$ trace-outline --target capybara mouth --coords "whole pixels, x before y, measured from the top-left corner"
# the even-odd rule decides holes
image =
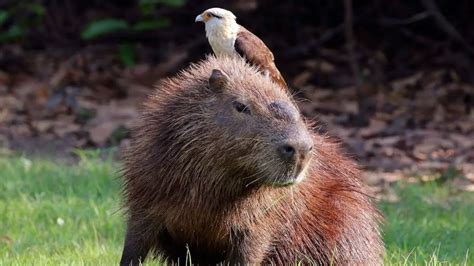
[[[278,175],[275,177],[266,179],[268,185],[274,186],[277,187],[284,187],[294,185],[299,183],[303,181],[306,177],[306,175],[307,169],[309,165],[309,161],[305,161],[304,163],[298,164],[291,167],[286,171],[286,173]]]
[[[272,182],[272,185],[276,187],[284,187],[291,186],[297,183],[297,178],[291,177],[286,177],[288,178],[279,179],[276,181]]]

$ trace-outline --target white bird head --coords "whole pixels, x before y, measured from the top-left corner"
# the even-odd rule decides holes
[[[200,14],[196,17],[195,22],[202,22],[206,23],[216,21],[234,21],[236,20],[236,16],[230,11],[220,8],[214,7],[216,8],[211,8],[206,10],[202,13]]]
[[[211,8],[206,10],[200,14],[196,17],[195,22],[201,22],[205,23],[206,28],[206,32],[213,32],[218,31],[225,30],[225,28],[235,28],[236,22],[236,16],[231,12],[227,10],[220,8]]]

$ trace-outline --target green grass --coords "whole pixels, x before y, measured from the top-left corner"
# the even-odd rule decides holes
[[[120,183],[117,172],[120,165],[112,160],[99,161],[96,156],[88,156],[82,152],[81,160],[78,164],[72,165],[60,164],[41,159],[10,158],[0,157],[0,265],[115,265],[119,261],[124,233],[123,214],[121,210]],[[450,193],[449,189],[433,185],[411,185],[402,189],[396,189],[401,200],[396,203],[381,203],[381,208],[386,215],[387,223],[384,229],[385,240],[387,248],[386,265],[474,265],[474,193]]]
[[[411,185],[397,188],[397,193],[400,199],[398,203],[381,203],[380,206],[385,216],[387,224],[384,228],[384,238],[388,252],[386,260],[387,264],[404,265],[443,265],[447,264],[460,265],[474,265],[474,193],[458,192],[448,186],[441,186],[433,182],[422,185]]]
[[[62,265],[67,264],[108,265],[117,264],[121,249],[124,227],[120,205],[120,183],[116,176],[118,165],[110,161],[102,162],[84,157],[78,165],[72,166],[57,164],[45,160],[11,159],[0,158],[0,265]],[[64,222],[61,226],[61,218]]]

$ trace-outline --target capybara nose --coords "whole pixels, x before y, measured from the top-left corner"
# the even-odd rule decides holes
[[[288,141],[282,144],[277,148],[277,151],[283,160],[293,160],[297,158],[303,160],[308,156],[311,151],[313,146],[313,141],[309,138],[305,138],[297,141]]]
[[[279,147],[278,148],[278,152],[283,159],[288,160],[292,159],[295,155],[296,151],[294,147],[292,145],[286,144],[284,144]]]

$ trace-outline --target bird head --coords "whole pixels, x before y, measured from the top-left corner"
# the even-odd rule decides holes
[[[228,27],[232,27],[237,24],[236,21],[236,16],[231,12],[227,10],[220,8],[211,8],[206,10],[200,14],[196,17],[195,22],[201,22],[205,23],[206,27],[206,31],[214,31]]]

